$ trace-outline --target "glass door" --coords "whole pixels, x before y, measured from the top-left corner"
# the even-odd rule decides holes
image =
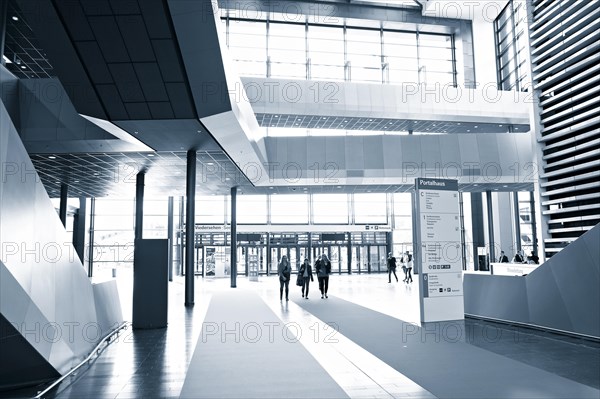
[[[335,245],[329,247],[329,253],[331,254],[330,258],[331,264],[331,272],[334,273],[340,273],[340,261],[339,246]]]

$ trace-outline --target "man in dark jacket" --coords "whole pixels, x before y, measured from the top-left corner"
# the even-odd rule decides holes
[[[391,283],[391,274],[393,273],[395,277],[397,282],[399,281],[397,276],[396,273],[396,266],[397,268],[396,262],[396,258],[392,256],[392,252],[391,251],[388,255],[387,261],[388,275],[388,283]]]

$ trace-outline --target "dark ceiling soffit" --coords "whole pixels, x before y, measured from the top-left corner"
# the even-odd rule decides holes
[[[168,0],[162,0],[165,12],[166,18],[169,24],[169,28],[171,31],[174,45],[176,49],[176,53],[178,61],[182,68],[184,72],[184,78],[186,90],[189,98],[195,103],[194,97],[190,85],[189,77],[185,63],[183,59],[182,51],[180,45],[172,16],[169,10]],[[195,119],[199,119],[198,114],[198,110],[194,105],[193,110]]]
[[[78,113],[87,115],[102,119],[108,119],[104,108],[74,47],[73,42],[65,28],[65,24],[57,10],[55,1],[23,0],[15,0],[27,18],[53,66],[55,72],[61,81]]]
[[[197,114],[199,119],[210,116],[232,111],[223,59],[217,33],[216,20],[210,1],[195,2],[191,1],[166,0],[181,56],[183,60],[183,66],[188,80]]]

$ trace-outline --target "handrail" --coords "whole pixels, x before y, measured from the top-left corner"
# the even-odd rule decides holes
[[[40,399],[47,393],[54,388],[73,373],[86,363],[91,360],[94,355],[98,355],[100,350],[101,345],[110,340],[113,336],[123,329],[126,328],[129,323],[124,321],[121,325],[116,328],[109,334],[101,340],[85,359],[81,361],[78,365],[73,368],[67,373],[55,381],[49,386],[44,390],[38,393],[33,399]]]

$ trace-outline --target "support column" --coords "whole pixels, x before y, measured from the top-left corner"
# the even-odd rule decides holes
[[[312,242],[312,234],[310,231],[308,234],[308,255],[309,261],[312,265],[317,260],[313,258]]]
[[[519,201],[518,192],[512,192],[513,200],[513,207],[514,217],[515,233],[516,239],[515,243],[516,247],[516,251],[519,252],[522,250],[521,241],[520,217]],[[514,254],[508,254],[510,260]]]
[[[387,255],[391,252],[393,256],[393,233],[391,232],[386,232],[386,258],[387,260]]]
[[[92,197],[90,201],[90,218],[89,241],[88,264],[88,277],[93,277],[93,269],[94,247],[94,240],[95,218],[95,197]]]
[[[173,201],[173,197],[169,195],[168,200],[168,208],[167,233],[167,237],[169,240],[170,246],[168,263],[169,261],[168,273],[168,277],[169,281],[173,281],[173,234],[174,222],[173,220],[174,216]]]
[[[84,260],[85,246],[86,208],[86,197],[79,197],[79,208],[74,216],[73,235],[73,245],[78,256],[83,264]]]
[[[352,267],[351,269],[352,262],[352,235],[349,231],[347,234],[348,238],[347,255],[347,264],[348,274],[352,274]]]
[[[266,252],[267,250],[266,259],[266,263],[267,261],[266,268],[266,276],[270,275],[271,269],[271,252],[270,237],[270,233],[266,232]]]
[[[184,232],[183,228],[184,224],[185,204],[185,197],[181,195],[179,206],[179,221],[178,232],[177,236],[178,238],[179,260],[178,275],[182,276],[184,273],[184,259],[185,255],[183,243]]]
[[[187,165],[186,188],[187,203],[186,206],[186,228],[185,235],[186,239],[185,260],[185,306],[194,306],[194,257],[195,235],[195,204],[196,182],[196,171],[197,157],[195,149],[187,151]]]
[[[485,270],[485,264],[481,263],[478,253],[478,247],[485,247],[485,237],[483,217],[483,204],[482,193],[476,192],[470,193],[471,201],[472,238],[473,242],[472,254],[474,263],[474,271]]]
[[[136,177],[136,188],[135,211],[135,219],[134,240],[143,239],[143,208],[144,196],[145,176],[145,172],[139,172]]]
[[[496,260],[495,248],[494,229],[493,207],[492,196],[492,191],[486,191],[486,202],[488,226],[489,255],[490,257],[489,262],[495,262]]]
[[[231,253],[230,257],[231,261],[231,288],[236,288],[237,268],[237,214],[236,210],[237,192],[237,187],[232,187],[231,190],[231,244],[230,242]]]
[[[60,198],[59,213],[59,217],[64,227],[66,227],[67,212],[68,192],[68,185],[64,183],[61,184]]]
[[[530,210],[531,216],[532,234],[533,248],[533,252],[540,257],[540,263],[544,261],[545,257],[545,254],[540,255],[538,252],[538,245],[536,215],[535,195],[533,191],[530,194]]]

